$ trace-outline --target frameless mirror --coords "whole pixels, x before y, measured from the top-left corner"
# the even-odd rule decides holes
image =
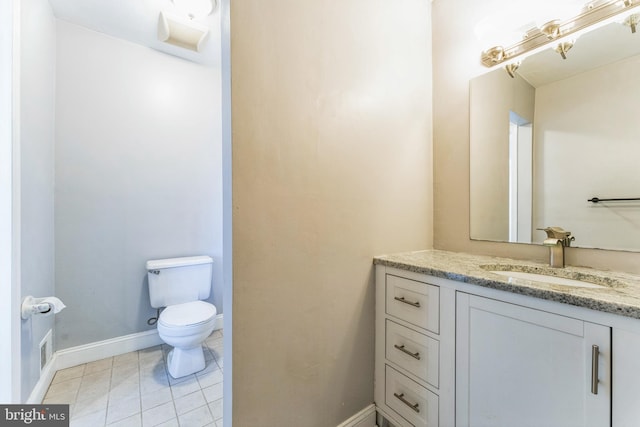
[[[640,199],[640,32],[633,35],[628,26],[612,23],[581,36],[567,53],[565,61],[554,49],[547,49],[525,59],[512,79],[502,67],[470,81],[470,239],[541,244],[546,234],[536,229],[550,226],[559,226],[572,232],[576,240],[572,246],[640,251],[640,200],[604,201],[594,203],[589,199]]]

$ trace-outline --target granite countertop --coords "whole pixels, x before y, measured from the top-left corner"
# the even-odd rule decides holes
[[[476,285],[544,299],[628,317],[640,319],[640,276],[625,273],[605,271],[570,266],[559,269],[550,268],[547,264],[504,258],[474,255],[469,254],[436,250],[419,251],[379,256],[374,258],[374,264],[387,266],[409,271]],[[550,284],[522,279],[516,279],[493,273],[488,270],[504,270],[539,273],[589,282],[604,286],[603,288],[582,288]]]

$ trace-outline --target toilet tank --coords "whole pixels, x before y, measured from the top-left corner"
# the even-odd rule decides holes
[[[157,308],[188,302],[207,299],[210,295],[212,274],[212,258],[208,256],[187,257],[153,260],[147,261],[146,266],[148,275],[150,302],[152,307]]]

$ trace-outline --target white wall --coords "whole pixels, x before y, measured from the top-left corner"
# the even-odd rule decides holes
[[[372,403],[374,358],[374,274],[372,258],[376,254],[430,248],[432,243],[431,74],[430,2],[418,0],[372,1],[359,0],[306,2],[291,0],[234,0],[231,6],[233,150],[233,423],[237,426],[321,427],[335,426]]]
[[[149,303],[144,262],[149,259],[206,254],[214,257],[213,301],[222,312],[222,220],[221,145],[221,96],[219,67],[205,67],[140,46],[59,21],[58,38],[55,223],[56,239],[56,284],[58,294],[69,307],[56,318],[57,348],[61,349],[149,329],[145,321],[156,313]]]
[[[55,65],[56,61],[55,19],[47,0],[22,0],[21,5],[20,75],[21,131],[20,149],[21,153],[20,169],[21,173],[21,288],[22,296],[32,295],[38,298],[55,294],[54,279],[54,186]],[[49,316],[22,321],[21,330],[22,385],[21,389],[22,401],[26,400],[40,376],[40,358],[39,343],[54,323],[53,317]]]
[[[535,163],[546,167],[536,169],[536,194],[544,194],[544,197],[535,197],[534,224],[539,227],[554,225],[566,226],[576,238],[576,244],[582,247],[600,247],[620,249],[637,249],[640,241],[640,206],[638,202],[593,204],[586,201],[595,196],[602,198],[640,197],[640,174],[638,170],[640,123],[638,119],[639,101],[636,88],[640,87],[640,55],[566,79],[536,89],[536,119],[534,123]],[[537,235],[539,242],[545,237]]]

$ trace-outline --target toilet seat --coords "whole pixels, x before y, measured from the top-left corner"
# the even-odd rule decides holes
[[[202,301],[194,301],[190,302],[168,306],[161,312],[158,323],[164,328],[178,328],[183,330],[192,327],[199,327],[214,320],[217,313],[216,307],[209,303]]]

